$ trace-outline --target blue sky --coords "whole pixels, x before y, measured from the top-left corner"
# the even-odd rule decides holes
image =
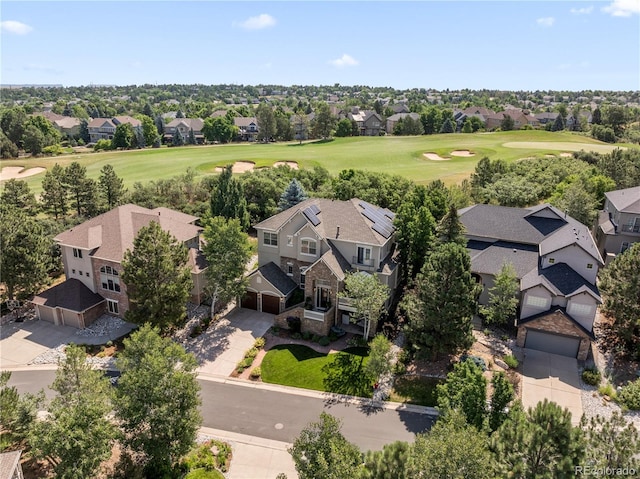
[[[322,85],[328,84],[386,86],[397,88],[540,90],[640,90],[640,0],[572,1],[362,1],[354,2],[332,1],[224,2],[220,1],[98,2],[1,1],[1,83],[61,84],[67,86],[95,84],[125,85],[151,83]]]

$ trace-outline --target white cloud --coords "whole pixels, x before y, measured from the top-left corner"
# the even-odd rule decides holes
[[[358,65],[360,63],[355,59],[347,54],[343,54],[341,57],[330,61],[329,63],[337,67],[354,66]]]
[[[0,23],[2,31],[18,35],[24,35],[29,33],[34,29],[28,25],[18,21],[11,20],[1,21]]]
[[[602,8],[602,12],[603,11],[612,15],[613,16],[624,17],[628,17],[634,14],[640,14],[640,0],[614,0],[611,4],[607,6]]]
[[[555,18],[553,17],[544,17],[536,19],[536,22],[539,26],[547,28],[552,26],[555,22]]]
[[[593,6],[588,6],[590,7],[576,8],[571,8],[569,12],[575,15],[587,15],[592,13],[594,8]]]
[[[248,19],[242,22],[234,22],[233,26],[239,27],[248,30],[257,30],[271,27],[275,26],[276,22],[275,18],[268,14],[260,14],[260,15],[248,18]]]

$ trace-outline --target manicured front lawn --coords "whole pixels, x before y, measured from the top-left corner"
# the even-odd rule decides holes
[[[339,353],[329,355],[317,352],[303,345],[278,345],[268,351],[261,363],[262,378],[264,382],[322,391],[366,397],[372,397],[372,381],[363,373],[363,367],[368,360],[368,350],[364,348],[348,348]]]
[[[427,406],[433,407],[437,405],[437,393],[436,389],[437,385],[445,381],[441,379],[416,376],[401,376],[396,379],[390,398],[391,401]]]

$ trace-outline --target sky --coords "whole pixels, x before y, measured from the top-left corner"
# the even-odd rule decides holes
[[[549,0],[521,1],[304,1],[107,1],[1,1],[0,6],[1,37],[0,80],[1,84],[124,85],[158,84],[331,85],[363,85],[394,88],[536,90],[640,90],[640,0],[564,1]]]

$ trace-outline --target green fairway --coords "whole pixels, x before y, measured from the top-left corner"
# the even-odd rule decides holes
[[[509,162],[523,158],[587,149],[606,153],[619,146],[602,143],[589,137],[568,132],[553,132],[526,130],[522,131],[470,134],[448,134],[401,137],[392,136],[340,138],[325,142],[253,144],[239,144],[151,149],[128,151],[92,152],[49,158],[2,160],[0,166],[51,167],[56,163],[65,166],[76,160],[86,167],[89,178],[98,178],[100,169],[110,163],[129,188],[136,182],[168,178],[184,173],[188,167],[194,167],[199,175],[213,174],[216,167],[240,161],[254,162],[256,168],[268,167],[279,161],[295,161],[302,169],[320,165],[334,174],[346,168],[361,169],[402,175],[418,183],[425,183],[439,178],[448,184],[457,183],[469,176],[478,160],[484,156],[494,159],[500,158]],[[34,192],[39,193],[44,173],[24,178]],[[426,158],[424,153],[435,153],[443,157],[450,157],[449,161],[433,161]],[[453,150],[468,150],[474,155],[470,157],[451,157]]]
[[[279,345],[269,350],[263,359],[261,365],[262,378],[264,382],[315,390],[363,396],[371,396],[369,381],[364,376],[362,368],[368,359],[366,348],[348,348],[341,353],[333,354],[328,354],[319,353],[303,345]]]

